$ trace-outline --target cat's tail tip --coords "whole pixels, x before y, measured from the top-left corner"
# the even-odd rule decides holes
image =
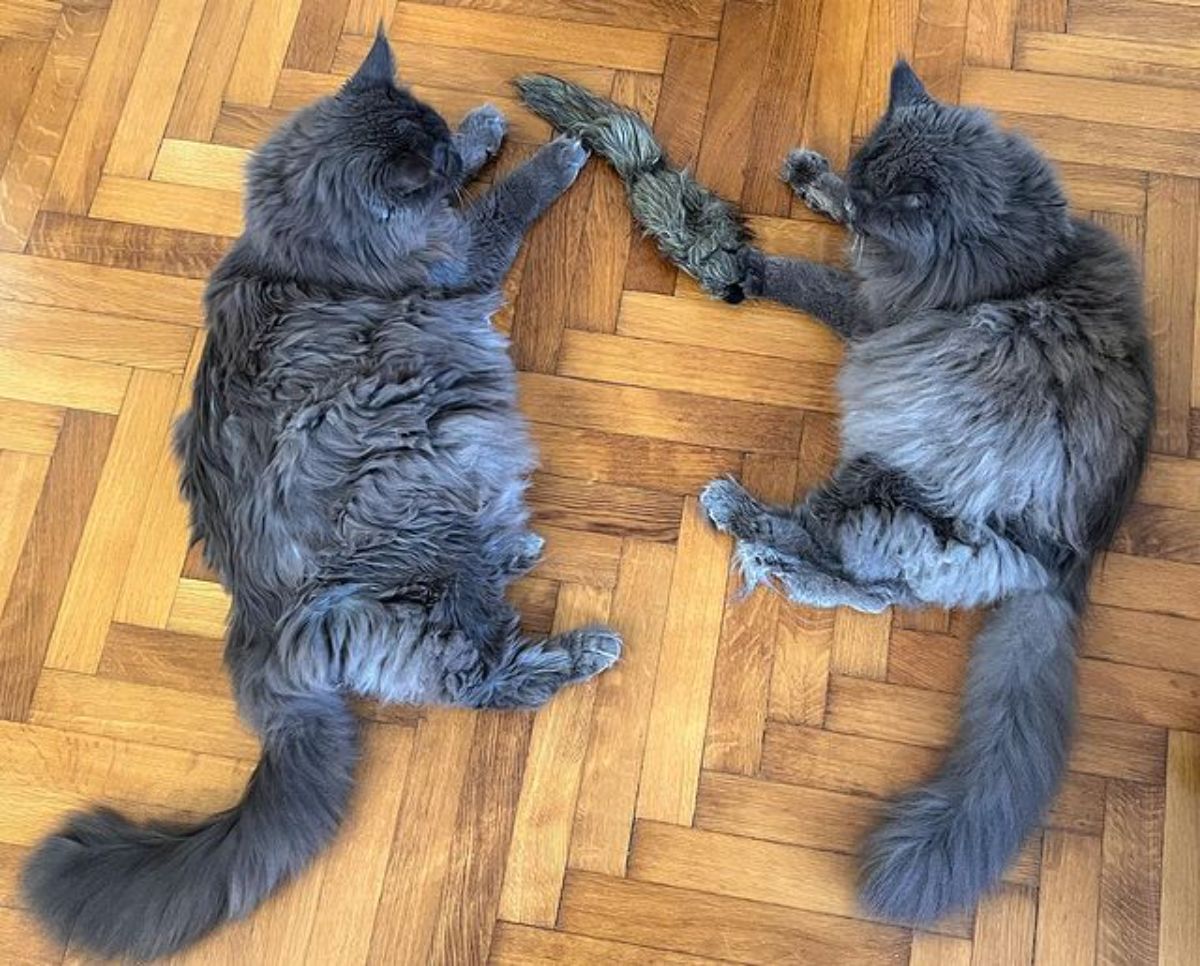
[[[973,905],[998,882],[1051,801],[1066,766],[1074,695],[1074,642],[1081,588],[1071,586],[1010,596],[993,610],[976,641],[968,670],[959,735],[937,777],[897,799],[888,808],[881,823],[868,837],[862,851],[860,898],[866,909],[883,919],[914,925],[929,924],[947,913]]]
[[[986,833],[968,828],[970,818],[962,813],[961,806],[930,788],[922,788],[902,797],[892,805],[883,824],[866,840],[862,853],[859,889],[860,900],[867,911],[882,920],[908,924],[929,924],[956,909],[970,904],[987,884],[986,877],[977,876],[978,863],[970,853],[986,847],[982,840]]]
[[[25,866],[21,886],[28,905],[52,934],[95,955],[152,959],[180,950],[225,921],[246,915],[287,878],[300,871],[334,835],[351,790],[357,745],[355,721],[343,697],[331,694],[289,698],[275,709],[264,737],[263,756],[240,804],[197,825],[135,824],[109,808],[76,814],[37,846]]]

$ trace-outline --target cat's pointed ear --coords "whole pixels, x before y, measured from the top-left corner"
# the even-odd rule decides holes
[[[918,77],[906,60],[899,59],[892,70],[890,84],[890,95],[888,111],[926,101],[932,100]]]
[[[345,86],[344,90],[364,90],[377,87],[394,85],[395,79],[395,63],[393,53],[381,22],[371,48],[363,62]]]

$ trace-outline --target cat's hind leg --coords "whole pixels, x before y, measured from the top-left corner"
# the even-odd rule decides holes
[[[891,603],[908,605],[924,603],[946,606],[978,606],[1015,593],[1042,590],[1049,579],[1040,560],[1008,537],[986,527],[960,527],[921,508],[907,482],[896,473],[866,462],[843,466],[833,480],[811,492],[803,503],[790,511],[764,507],[733,483],[718,480],[702,493],[701,502],[716,526],[738,537],[737,557],[750,582],[777,582],[792,599],[815,606],[845,605],[874,612]]]
[[[750,495],[740,484],[730,479],[718,479],[709,484],[700,495],[701,505],[713,525],[736,538],[734,558],[748,588],[763,582],[776,585],[791,599],[816,607],[848,606],[866,612],[877,612],[904,599],[903,588],[896,582],[883,581],[859,583],[840,573],[836,560],[820,543],[795,508],[767,506]]]
[[[613,630],[600,626],[585,627],[542,638],[527,637],[521,630],[517,613],[496,588],[466,585],[425,603],[385,600],[339,588],[315,598],[287,622],[279,644],[281,666],[290,680],[307,688],[332,686],[386,702],[449,704],[470,707],[511,708],[540,706],[562,687],[588,679],[612,665],[621,654],[621,639]]]
[[[607,669],[619,658],[622,646],[621,638],[614,630],[601,626],[589,626],[550,636],[539,640],[525,637],[518,631],[511,633],[498,652],[476,666],[448,677],[447,682],[454,703],[477,708],[533,708],[542,705],[564,686],[584,681]]]

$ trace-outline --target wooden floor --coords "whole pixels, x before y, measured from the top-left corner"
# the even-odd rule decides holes
[[[732,472],[774,500],[788,500],[819,478],[835,457],[837,344],[801,315],[763,306],[730,308],[707,301],[631,234],[621,190],[609,171],[594,163],[531,235],[504,314],[543,459],[531,496],[549,556],[517,594],[532,629],[609,619],[627,635],[626,658],[599,681],[564,693],[538,716],[367,709],[366,750],[353,817],[332,851],[249,920],[211,937],[181,963],[702,963],[1120,964],[1200,962],[1200,414],[1196,283],[1200,213],[1200,8],[1193,3],[1104,0],[466,0],[450,4],[349,0],[0,0],[0,962],[78,961],[34,930],[14,883],[28,848],[68,809],[101,799],[138,815],[202,815],[235,801],[256,759],[256,741],[237,721],[219,659],[226,597],[189,551],[166,433],[187,397],[200,346],[202,280],[240,226],[239,187],[245,155],[286,112],[335,87],[360,58],[380,17],[388,24],[405,77],[452,119],[486,99],[508,111],[513,132],[502,165],[521,159],[549,132],[513,102],[507,80],[532,68],[562,73],[641,108],[678,159],[749,210],[766,247],[835,260],[841,232],[796,208],[774,174],[786,149],[802,141],[841,161],[879,113],[893,54],[906,51],[938,96],[989,105],[1060,160],[1075,205],[1121,235],[1144,263],[1162,400],[1151,468],[1138,503],[1096,581],[1081,665],[1081,721],[1069,778],[1047,822],[982,908],[919,933],[866,920],[853,899],[854,846],[888,794],[931,772],[953,728],[972,614],[811,612],[764,594],[736,601],[727,542],[700,523],[694,494],[709,477]]]

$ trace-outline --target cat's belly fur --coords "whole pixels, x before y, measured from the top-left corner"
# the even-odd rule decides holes
[[[997,517],[1032,516],[1048,523],[1061,499],[1068,468],[1049,373],[1041,363],[1041,355],[1008,333],[1003,335],[963,320],[917,319],[882,331],[850,346],[837,384],[843,404],[842,439],[844,459],[868,456],[906,474],[928,494],[942,512],[971,523]]]
[[[535,456],[515,400],[515,375],[503,336],[491,329],[486,311],[494,301],[475,298],[439,303],[420,302],[400,314],[391,306],[382,321],[364,314],[338,319],[336,327],[300,318],[281,334],[254,381],[258,401],[248,409],[232,403],[221,444],[242,455],[232,460],[242,477],[231,488],[244,496],[235,507],[216,508],[213,523],[226,529],[233,548],[249,538],[257,552],[240,554],[267,566],[258,576],[271,585],[296,586],[316,580],[360,578],[379,586],[453,572],[459,559],[479,555],[480,544],[523,532],[527,517],[522,498]],[[264,417],[246,413],[271,414],[270,445],[265,449],[250,442],[263,428]]]

